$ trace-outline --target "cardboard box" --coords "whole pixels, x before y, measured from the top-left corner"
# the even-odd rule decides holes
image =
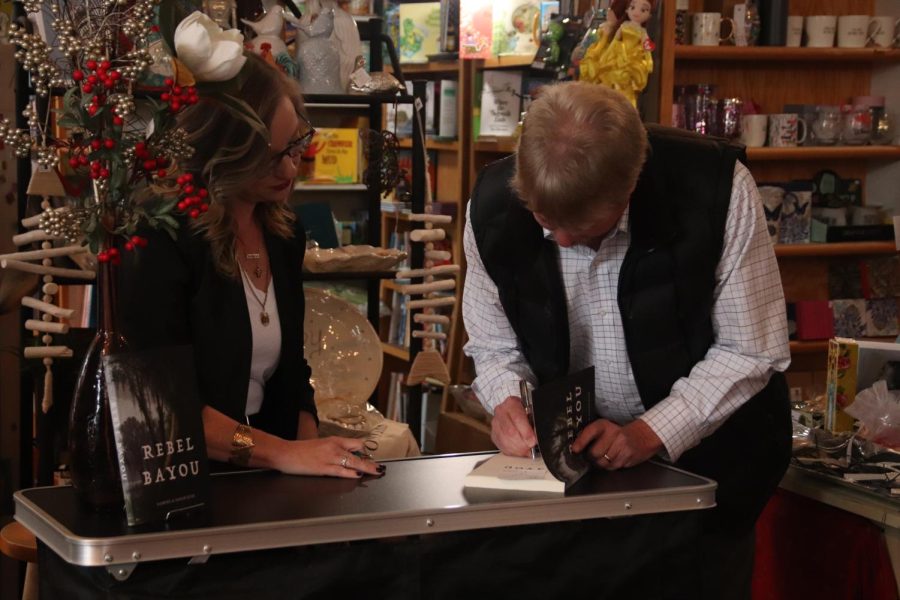
[[[845,413],[844,409],[852,404],[858,391],[871,387],[881,377],[886,363],[900,361],[900,343],[876,342],[843,338],[834,338],[829,341],[826,392],[825,428],[832,432],[843,432],[853,430],[854,419]]]

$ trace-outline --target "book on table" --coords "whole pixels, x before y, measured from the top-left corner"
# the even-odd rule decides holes
[[[520,493],[548,495],[563,495],[566,489],[578,481],[590,469],[590,463],[581,455],[572,452],[571,445],[585,426],[593,420],[594,390],[594,367],[582,370],[530,391],[534,429],[538,440],[539,451],[535,457],[513,457],[498,453],[481,463],[466,476],[464,486],[467,496],[479,490],[496,490]]]
[[[127,521],[130,526],[167,521],[196,514],[208,501],[208,464],[201,413],[202,407],[198,390],[192,348],[188,346],[166,347],[118,353],[103,357],[116,447],[123,488]]]

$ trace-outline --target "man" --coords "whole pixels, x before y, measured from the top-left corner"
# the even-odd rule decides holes
[[[702,581],[706,598],[749,598],[754,522],[786,469],[790,448],[790,416],[783,370],[790,364],[782,286],[754,181],[740,161],[744,149],[724,142],[658,126],[643,126],[636,111],[623,96],[605,87],[577,82],[547,87],[529,109],[516,155],[489,165],[480,175],[472,195],[464,243],[468,264],[463,309],[469,340],[465,349],[476,365],[475,393],[493,415],[492,440],[503,453],[522,456],[537,442],[517,394],[520,378],[536,386],[591,365],[596,367],[596,411],[601,418],[587,426],[572,445],[603,470],[625,469],[657,456],[718,481],[717,506],[705,519],[702,553],[709,571]]]

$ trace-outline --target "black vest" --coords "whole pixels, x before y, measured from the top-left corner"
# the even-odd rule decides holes
[[[647,125],[651,151],[630,201],[629,227],[631,242],[619,273],[618,300],[630,363],[642,402],[647,410],[668,395],[673,384],[704,357],[714,338],[711,315],[715,285],[715,269],[721,254],[735,162],[744,156],[742,147],[672,129]],[[486,270],[498,288],[500,300],[525,356],[540,383],[550,382],[569,371],[569,336],[566,305],[556,243],[544,238],[542,229],[507,184],[514,173],[514,156],[486,166],[480,174],[471,198],[470,215],[477,246]],[[773,375],[768,386],[737,411],[717,432],[683,455],[678,464],[719,481],[719,515],[741,525],[751,524],[785,471],[790,451],[790,420],[786,386],[782,374]]]

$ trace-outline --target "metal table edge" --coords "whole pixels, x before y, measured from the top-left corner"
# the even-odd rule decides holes
[[[83,566],[109,566],[139,562],[257,550],[403,536],[596,518],[607,518],[714,508],[716,483],[708,478],[688,473],[704,483],[679,488],[666,494],[664,502],[656,491],[623,492],[595,495],[561,497],[554,500],[554,506],[565,510],[548,511],[546,499],[513,500],[446,507],[435,510],[415,510],[402,513],[387,513],[375,519],[369,514],[213,527],[175,531],[138,533],[108,538],[79,538],[57,520],[27,499],[21,491],[14,492],[15,518],[68,563]],[[658,463],[665,468],[687,473],[670,465]],[[408,460],[426,460],[431,457],[416,457]]]

